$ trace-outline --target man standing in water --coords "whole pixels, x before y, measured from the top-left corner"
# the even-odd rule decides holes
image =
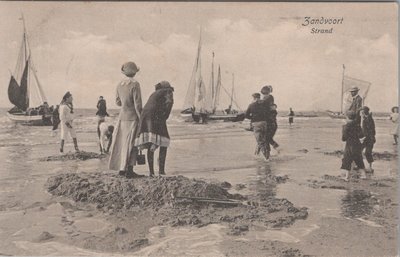
[[[289,117],[289,123],[290,127],[291,127],[294,120],[294,117],[295,115],[291,107],[290,106],[290,110],[288,115]]]

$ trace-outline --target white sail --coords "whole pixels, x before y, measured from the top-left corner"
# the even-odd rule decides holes
[[[213,105],[214,111],[218,108],[220,99],[220,91],[222,86],[221,77],[221,72],[220,67],[219,65],[218,70],[217,83],[215,89],[214,101]]]
[[[201,55],[200,57],[201,51],[201,33],[198,46],[197,53],[191,77],[189,83],[188,88],[183,106],[183,110],[184,110],[195,107],[197,101],[196,100],[196,91],[199,87],[199,83],[203,82],[202,81],[201,74]]]
[[[213,113],[214,109],[215,87],[214,89],[214,51],[213,54],[213,58],[211,68],[211,73],[209,85],[207,94],[205,96],[205,104],[204,109],[209,113]]]

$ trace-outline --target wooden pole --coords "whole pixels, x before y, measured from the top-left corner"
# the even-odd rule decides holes
[[[341,102],[340,104],[341,112],[343,115],[343,102],[344,86],[344,79],[345,69],[345,65],[343,64],[342,80],[341,96]]]

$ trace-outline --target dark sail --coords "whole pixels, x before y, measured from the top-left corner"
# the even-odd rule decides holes
[[[21,78],[20,89],[20,106],[17,106],[24,111],[29,107],[28,85],[28,68],[29,70],[28,64],[29,60],[26,60],[24,71]]]
[[[8,95],[10,102],[19,108],[20,108],[20,103],[21,95],[20,88],[18,84],[18,83],[12,75],[11,77],[8,89]]]

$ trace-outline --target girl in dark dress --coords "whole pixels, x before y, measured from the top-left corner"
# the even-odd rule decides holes
[[[350,177],[350,169],[351,171],[353,160],[357,166],[360,170],[364,178],[366,178],[365,168],[362,155],[362,145],[359,139],[364,137],[360,124],[356,120],[356,116],[357,116],[356,112],[351,112],[351,111],[346,114],[347,116],[347,123],[343,126],[342,135],[342,141],[346,142],[343,159],[342,160],[342,164],[341,169],[345,170],[346,172],[345,180],[348,181]]]
[[[279,152],[279,145],[273,138],[276,132],[278,127],[277,124],[276,115],[277,117],[277,105],[272,103],[269,115],[267,117],[267,132],[268,132],[267,136],[267,140],[270,145],[274,147],[273,148]]]
[[[136,138],[135,145],[141,149],[147,149],[147,156],[150,176],[154,176],[154,153],[157,148],[160,147],[159,156],[159,175],[165,175],[165,167],[167,148],[170,142],[170,139],[166,123],[171,111],[173,103],[173,87],[166,81],[162,81],[155,86],[155,91],[149,98],[142,111],[139,123],[138,137]]]

